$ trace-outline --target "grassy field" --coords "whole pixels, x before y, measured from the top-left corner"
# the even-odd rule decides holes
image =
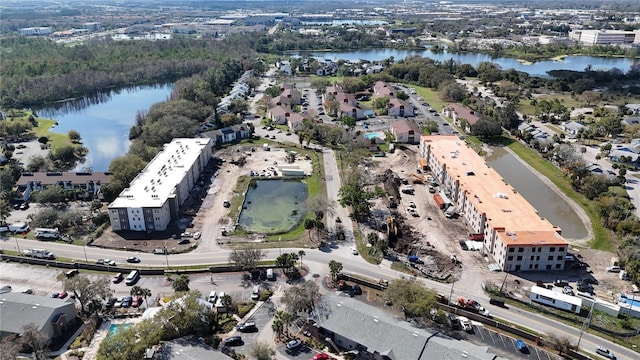
[[[444,107],[447,103],[441,100],[438,92],[433,90],[429,88],[420,87],[416,86],[410,86],[415,88],[418,95],[423,98],[425,102],[429,103],[431,107],[439,111]]]
[[[597,208],[597,204],[593,201],[589,200],[582,195],[573,190],[568,180],[562,172],[551,164],[542,158],[533,150],[527,148],[518,142],[513,141],[507,146],[520,158],[554,183],[563,193],[581,206],[588,216],[591,222],[594,237],[590,243],[591,248],[609,251],[615,250],[615,246],[609,230],[604,227],[600,218]]]

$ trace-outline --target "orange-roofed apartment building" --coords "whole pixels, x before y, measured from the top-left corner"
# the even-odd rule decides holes
[[[439,185],[439,190],[447,196],[455,209],[471,228],[476,237],[483,238],[485,253],[491,254],[501,269],[508,272],[521,271],[564,270],[568,243],[561,235],[561,229],[540,216],[537,210],[478,155],[456,136],[422,136],[420,145],[421,155],[434,175],[434,179]]]

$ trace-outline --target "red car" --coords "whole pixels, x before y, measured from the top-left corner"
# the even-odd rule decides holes
[[[135,298],[134,296],[131,306],[135,308],[141,306],[143,303],[143,297],[141,296],[136,296]]]
[[[320,354],[316,354],[312,359],[313,360],[328,360],[333,359],[330,356],[325,353],[318,353]]]
[[[64,291],[62,292],[60,292],[58,296],[59,299],[63,299],[67,297],[68,295],[68,293]]]
[[[123,275],[122,273],[118,273],[113,277],[112,282],[115,284],[120,283],[123,279]]]

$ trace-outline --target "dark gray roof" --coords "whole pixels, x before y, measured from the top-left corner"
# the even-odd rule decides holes
[[[332,332],[338,334],[366,347],[368,352],[373,353],[387,354],[391,359],[399,360],[410,359],[459,359],[464,354],[465,359],[476,360],[492,360],[497,358],[495,354],[489,352],[489,348],[478,346],[468,342],[456,340],[427,329],[415,328],[409,323],[399,318],[394,317],[381,309],[365,304],[353,298],[331,294],[323,297],[316,310],[317,322],[319,326]]]
[[[181,338],[163,343],[159,351],[155,352],[153,359],[156,360],[167,360],[178,359],[182,360],[197,359],[224,360],[231,360],[234,359],[217,350],[216,350],[204,343],[201,339],[189,337],[187,338]]]
[[[29,182],[38,181],[43,185],[53,185],[62,182],[69,181],[73,184],[85,184],[90,181],[98,181],[103,185],[109,184],[111,179],[111,172],[32,172],[34,173],[26,172],[21,175],[21,176],[16,185],[25,185]]]
[[[43,329],[46,324],[50,319],[52,315],[62,312],[62,308],[69,307],[74,310],[68,312],[75,312],[75,306],[72,301],[27,294],[9,292],[0,294],[0,331],[3,333],[11,333],[20,334],[23,326],[34,323],[38,329]]]

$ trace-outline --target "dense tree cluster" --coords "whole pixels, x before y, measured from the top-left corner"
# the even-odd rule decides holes
[[[111,41],[101,40],[75,46],[54,43],[45,39],[25,37],[11,37],[3,39],[3,57],[0,75],[3,79],[3,86],[0,90],[0,106],[18,108],[87,95],[102,90],[118,87],[171,81],[201,73],[209,69],[224,68],[225,58],[248,59],[256,58],[252,51],[254,37],[240,35],[232,35],[222,41],[176,37],[170,40],[160,41]],[[220,96],[222,92],[214,88],[219,85],[223,90],[230,83],[214,77],[205,79],[213,86],[212,90]]]

